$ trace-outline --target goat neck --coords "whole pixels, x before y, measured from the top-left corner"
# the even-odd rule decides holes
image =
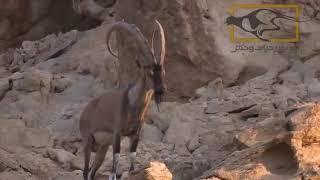
[[[139,118],[138,119],[143,121],[144,119],[145,112],[151,100],[153,94],[153,90],[147,81],[147,74],[146,76],[145,72],[141,72],[142,74],[138,80],[129,91],[128,94],[129,104],[132,115],[139,116]]]

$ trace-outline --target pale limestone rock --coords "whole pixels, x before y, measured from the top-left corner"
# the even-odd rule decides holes
[[[0,100],[4,97],[6,93],[9,89],[10,85],[9,84],[9,79],[7,78],[2,78],[4,79],[0,79]]]
[[[146,124],[144,124],[141,130],[141,138],[144,140],[148,140],[154,142],[160,142],[162,141],[163,133],[156,127],[152,125]]]
[[[23,137],[22,140],[24,146],[29,147],[33,147],[37,148],[51,146],[52,144],[52,135],[48,129],[39,129],[31,128],[27,128],[19,134],[21,135],[19,136]]]
[[[166,166],[166,165],[160,162],[159,162],[154,161],[149,163],[148,167],[135,174],[131,175],[126,175],[122,178],[120,179],[125,180],[143,180],[141,179],[150,180],[172,180],[173,177],[170,171]]]
[[[308,84],[308,96],[311,98],[315,97],[319,97],[320,95],[320,81],[316,79],[313,80],[313,81]]]
[[[188,150],[192,153],[193,152],[198,148],[199,148],[201,144],[200,145],[199,138],[197,135],[196,137],[195,137],[189,141],[188,145],[187,146]]]
[[[49,148],[47,152],[49,157],[53,160],[57,161],[59,163],[63,164],[67,164],[71,163],[72,160],[75,159],[75,155],[74,155],[71,153],[62,149],[57,149]]]

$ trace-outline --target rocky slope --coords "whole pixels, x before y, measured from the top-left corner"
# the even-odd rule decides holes
[[[316,70],[319,65],[318,60],[309,60],[302,64],[306,70],[303,75],[296,71],[296,65],[290,66],[286,63],[271,67],[267,73],[249,80],[242,85],[225,88],[221,98],[215,82],[197,90],[194,99],[187,103],[166,102],[161,105],[161,112],[157,111],[153,104],[150,110],[148,123],[144,127],[141,135],[143,140],[138,149],[138,163],[141,168],[147,166],[151,160],[165,163],[175,179],[211,178],[222,179],[245,179],[274,178],[285,179],[301,177],[318,176],[318,120],[319,106],[309,101],[319,96],[318,81]],[[20,48],[2,55],[1,94],[1,139],[1,179],[81,179],[82,159],[82,149],[78,131],[78,121],[81,110],[91,98],[114,86],[117,73],[113,71],[118,63],[105,50],[104,40],[98,37],[103,36],[108,25],[106,25],[84,32],[72,31],[66,34],[50,35],[38,41],[26,41]],[[122,141],[123,153],[121,160],[121,168],[124,172],[128,168],[126,152],[128,145],[127,138]],[[108,174],[111,164],[111,151],[109,150],[104,164],[100,171],[101,177]]]
[[[146,25],[142,27],[142,22],[149,19],[138,19],[143,15],[158,17],[166,29],[168,42],[167,68],[168,86],[174,88],[182,86],[174,81],[188,82],[185,87],[171,91],[171,96],[192,97],[186,102],[164,102],[159,113],[153,103],[150,108],[148,121],[143,128],[137,154],[137,163],[140,170],[135,176],[126,177],[127,163],[128,140],[123,138],[120,170],[124,172],[123,179],[176,179],[180,180],[197,179],[320,179],[319,117],[320,107],[317,103],[320,97],[319,58],[319,47],[315,40],[320,37],[317,22],[302,23],[301,30],[303,40],[295,45],[295,53],[251,53],[233,54],[229,52],[231,45],[227,45],[228,36],[216,25],[223,22],[223,8],[235,2],[230,0],[222,2],[194,1],[175,1],[171,3],[163,0],[156,8],[153,4],[142,3],[142,11],[128,20],[138,24],[146,33],[150,32]],[[88,101],[105,91],[115,87],[119,78],[119,67],[124,61],[119,62],[107,52],[104,38],[109,25],[108,20],[100,26],[84,31],[73,30],[65,33],[52,34],[35,41],[25,41],[15,49],[7,50],[0,54],[0,180],[31,179],[78,180],[82,179],[83,158],[81,140],[78,130],[78,121],[81,112]],[[213,62],[219,64],[223,61],[228,68],[205,70],[199,76],[207,77],[203,82],[195,83],[188,80],[204,66],[211,56],[220,57]],[[186,63],[176,58],[185,53],[187,61],[198,60],[195,69],[185,76],[174,74],[177,67]],[[111,170],[111,149],[109,149],[105,161],[98,174],[104,180]],[[216,71],[221,73],[223,81],[235,82],[221,89],[221,85],[216,79]],[[209,54],[193,49],[200,45],[208,48],[208,43],[212,48]],[[181,74],[186,74],[191,66],[181,66]],[[192,29],[192,24],[201,21],[199,31]],[[234,75],[226,75],[234,65],[237,67]],[[123,1],[117,5],[119,9],[131,3]],[[178,17],[181,27],[169,16]],[[208,42],[202,44],[201,38],[209,38]],[[124,12],[119,12],[119,16],[130,16]],[[175,27],[178,32],[174,32],[171,26]],[[204,28],[207,35],[201,33]],[[188,88],[184,95],[183,88]],[[183,36],[191,37],[184,40]],[[174,77],[178,79],[169,81]]]

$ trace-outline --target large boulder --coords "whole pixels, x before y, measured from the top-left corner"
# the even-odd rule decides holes
[[[315,103],[311,103],[303,106],[299,109],[297,109],[287,116],[287,121],[278,117],[270,118],[263,121],[258,124],[255,129],[248,130],[248,128],[243,129],[240,136],[235,137],[240,141],[247,146],[243,150],[232,152],[224,161],[205,173],[203,176],[197,179],[209,178],[232,179],[294,179],[299,178],[316,179],[320,177],[319,171],[317,167],[319,163],[319,148],[317,144],[319,143],[319,105]]]
[[[0,159],[1,163],[0,168],[0,179],[7,180],[18,180],[29,179],[31,180],[52,178],[58,169],[54,163],[48,159],[43,157],[39,154],[33,153],[29,151],[24,151],[13,153],[15,151],[3,150],[1,147],[0,154]],[[7,147],[2,147],[5,148]]]
[[[13,52],[13,56],[11,66],[11,71],[15,71],[20,70],[24,71],[34,65],[48,60],[49,59],[56,57],[62,54],[65,49],[70,46],[76,41],[79,36],[79,32],[75,30],[65,33],[59,33],[58,35],[52,34],[45,37],[39,40],[35,41],[26,41],[22,42],[22,47],[17,49]]]
[[[299,169],[302,173],[305,178],[316,179],[320,177],[320,171],[316,167],[320,165],[319,161],[320,157],[319,155],[320,149],[319,145],[320,137],[320,132],[319,134],[320,127],[319,118],[320,108],[319,104],[311,104],[303,108],[298,111],[290,116],[289,126],[292,134],[290,142],[297,161]]]

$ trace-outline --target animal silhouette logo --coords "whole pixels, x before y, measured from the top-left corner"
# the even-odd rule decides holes
[[[231,14],[226,19],[225,24],[229,27],[230,37],[231,42],[255,42],[259,41],[276,42],[298,42],[300,39],[299,22],[305,22],[310,20],[305,20],[303,21],[299,20],[300,12],[299,6],[292,4],[288,5],[280,4],[239,4],[231,7],[229,13]],[[291,32],[287,32],[292,36],[287,35],[283,37],[272,37],[272,33],[280,32],[281,29],[280,24],[281,21],[286,21],[291,22],[292,26]],[[250,37],[236,37],[235,33],[236,29],[242,31],[242,34],[246,34]],[[235,16],[235,13],[240,10],[246,10],[247,14],[240,16]],[[294,14],[295,15],[290,16],[283,13],[284,9]]]

